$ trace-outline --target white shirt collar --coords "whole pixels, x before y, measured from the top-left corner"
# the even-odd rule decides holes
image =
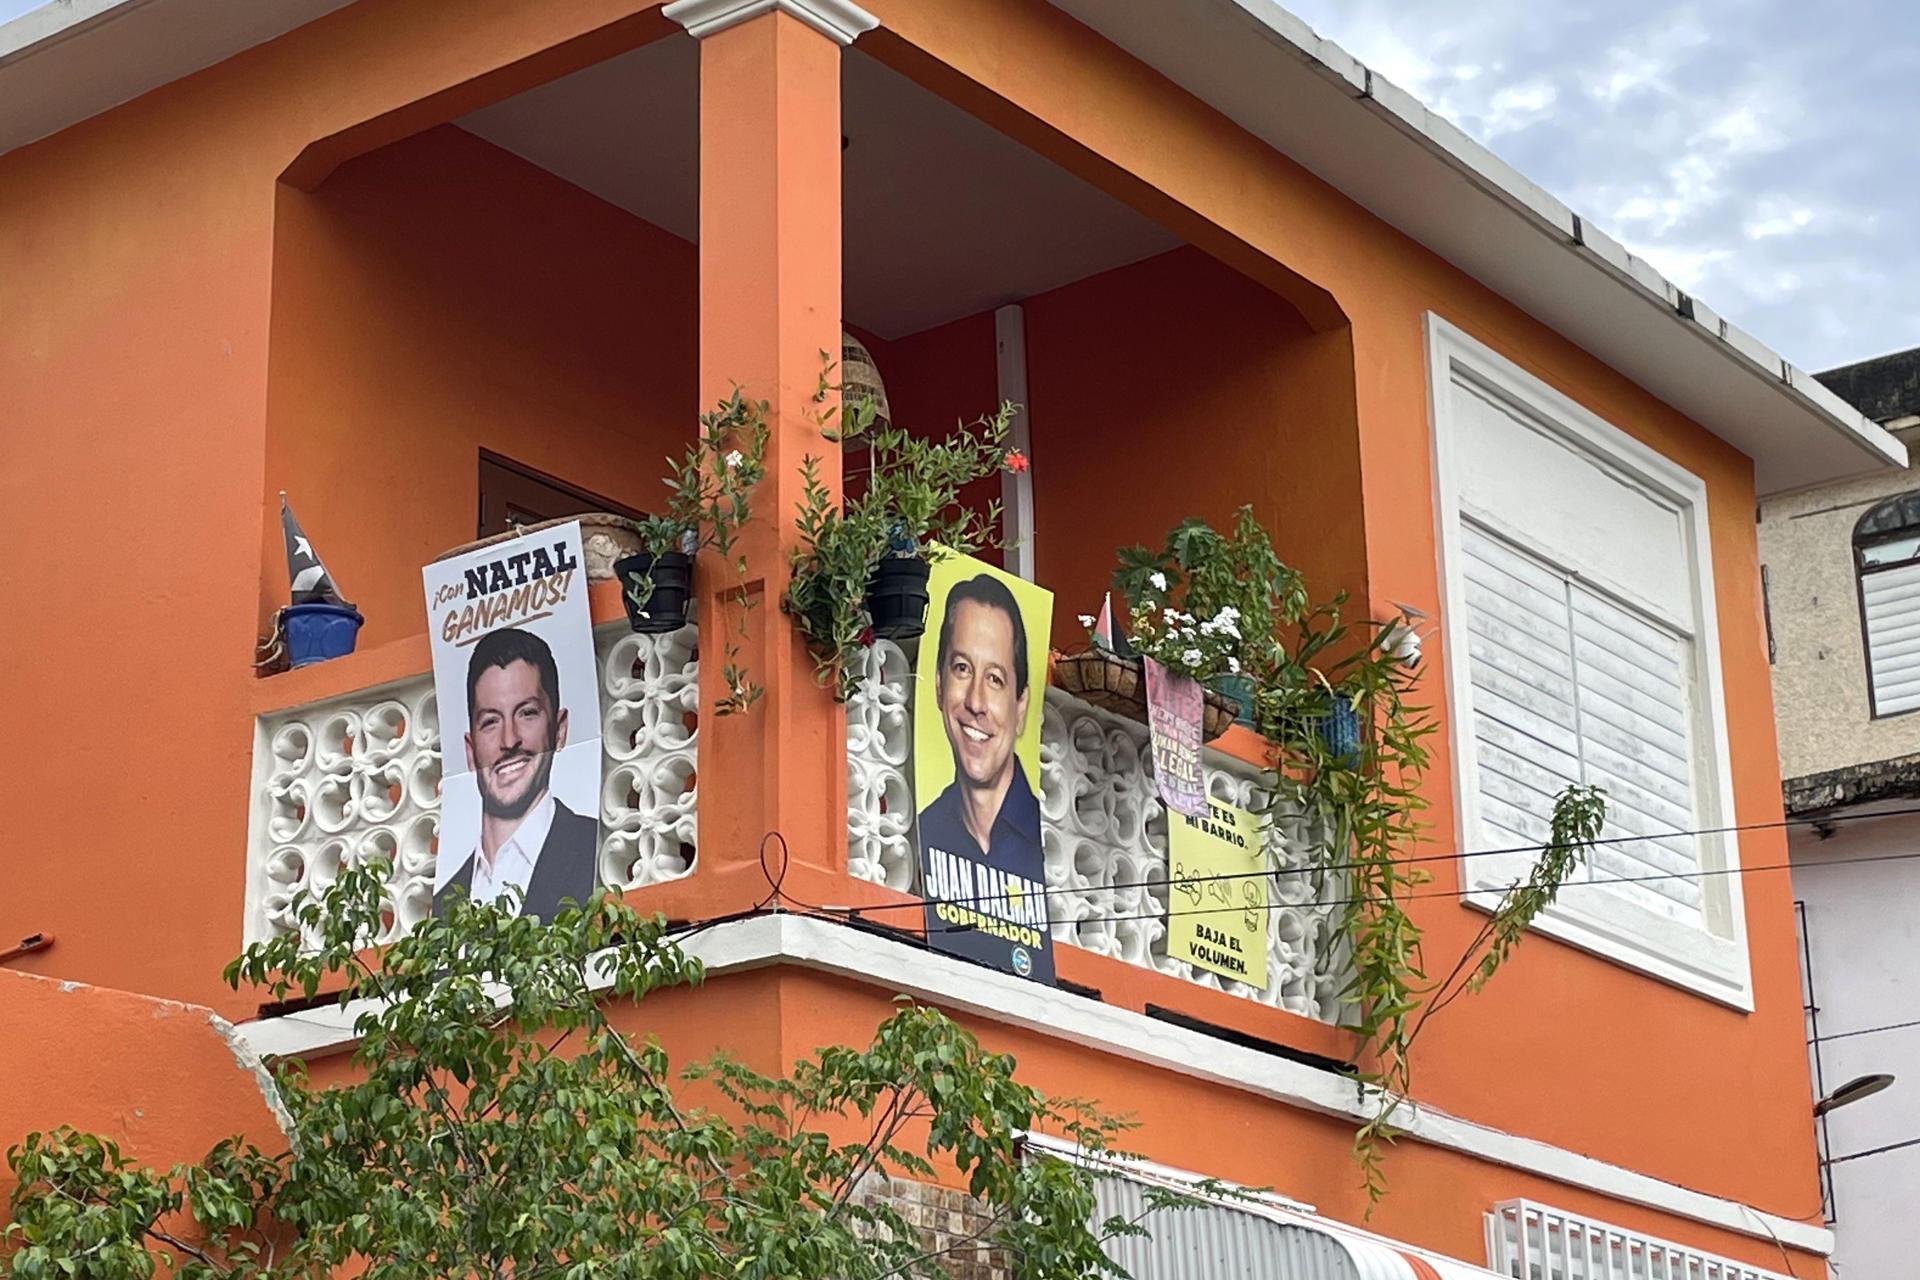
[[[524,895],[556,814],[556,800],[550,789],[548,794],[528,812],[509,838],[497,851],[490,866],[476,846],[473,859],[474,867],[469,896],[475,902],[493,902],[510,886]]]

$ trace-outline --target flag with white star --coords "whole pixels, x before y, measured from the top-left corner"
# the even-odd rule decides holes
[[[290,509],[285,492],[280,492],[282,524],[291,589],[291,604],[324,603],[352,607],[340,594]]]

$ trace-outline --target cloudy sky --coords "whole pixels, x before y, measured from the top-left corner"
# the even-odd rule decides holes
[[[1444,114],[1679,283],[1802,366],[1816,370],[1920,344],[1920,236],[1907,198],[1920,192],[1920,9],[1912,0],[1833,0],[1818,6],[1788,0],[1331,0],[1288,0],[1295,12],[1375,69]],[[0,0],[0,21],[36,6],[37,0]]]
[[[1806,369],[1819,370],[1920,343],[1920,211],[1908,206],[1920,187],[1920,9],[1912,0],[1832,0],[1820,6],[1773,0],[1288,0],[1289,7],[1319,31],[1450,119],[1677,282]]]

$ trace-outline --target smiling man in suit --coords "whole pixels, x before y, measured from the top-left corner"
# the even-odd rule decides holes
[[[550,781],[555,755],[566,745],[567,713],[560,700],[557,667],[550,648],[538,635],[516,628],[503,628],[488,633],[473,645],[466,674],[468,725],[464,740],[467,760],[477,782],[483,809],[478,846],[435,895],[435,913],[442,912],[451,893],[457,888],[476,901],[493,902],[511,887],[522,892],[521,913],[550,921],[564,902],[586,903],[594,891],[598,825],[595,817],[573,813],[550,792]]]

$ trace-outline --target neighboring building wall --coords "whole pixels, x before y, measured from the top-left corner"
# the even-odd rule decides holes
[[[1920,474],[1897,471],[1769,499],[1760,504],[1758,539],[1766,576],[1767,612],[1773,644],[1772,676],[1782,777],[1789,780],[1920,753],[1920,715],[1904,714],[1875,719],[1871,716],[1859,590],[1851,538],[1857,521],[1877,501],[1920,487]],[[1920,442],[1920,432],[1900,432],[1909,445]]]
[[[1920,713],[1874,715],[1854,534],[1861,518],[1885,499],[1920,489],[1920,474],[1907,469],[1770,499],[1759,510],[1759,542],[1767,583],[1777,724],[1787,814],[1808,819],[1789,828],[1793,886],[1803,914],[1808,1031],[1818,1091],[1830,1092],[1853,1078],[1887,1071],[1900,1077],[1890,1089],[1835,1111],[1824,1119],[1824,1157],[1845,1157],[1920,1136],[1919,1028],[1899,1024],[1920,1021],[1920,986],[1912,979],[1920,926],[1920,821],[1905,813],[1920,795]],[[1920,1180],[1920,1147],[1906,1147],[1829,1165],[1835,1272],[1848,1276],[1893,1276],[1912,1271],[1910,1212]],[[1821,381],[1913,444],[1920,438],[1920,350],[1890,355],[1820,375]]]
[[[1849,817],[1824,840],[1812,830],[1797,829],[1792,838],[1795,889],[1802,901],[1811,974],[1810,999],[1817,1004],[1819,1083],[1828,1091],[1860,1076],[1891,1071],[1898,1079],[1888,1090],[1838,1109],[1826,1117],[1828,1155],[1841,1157],[1920,1137],[1920,1027],[1908,1025],[1920,1020],[1920,984],[1915,978],[1920,949],[1920,871],[1920,821],[1909,817]],[[1830,1165],[1837,1274],[1846,1277],[1891,1277],[1913,1274],[1912,1213],[1920,1178],[1920,1145]]]

